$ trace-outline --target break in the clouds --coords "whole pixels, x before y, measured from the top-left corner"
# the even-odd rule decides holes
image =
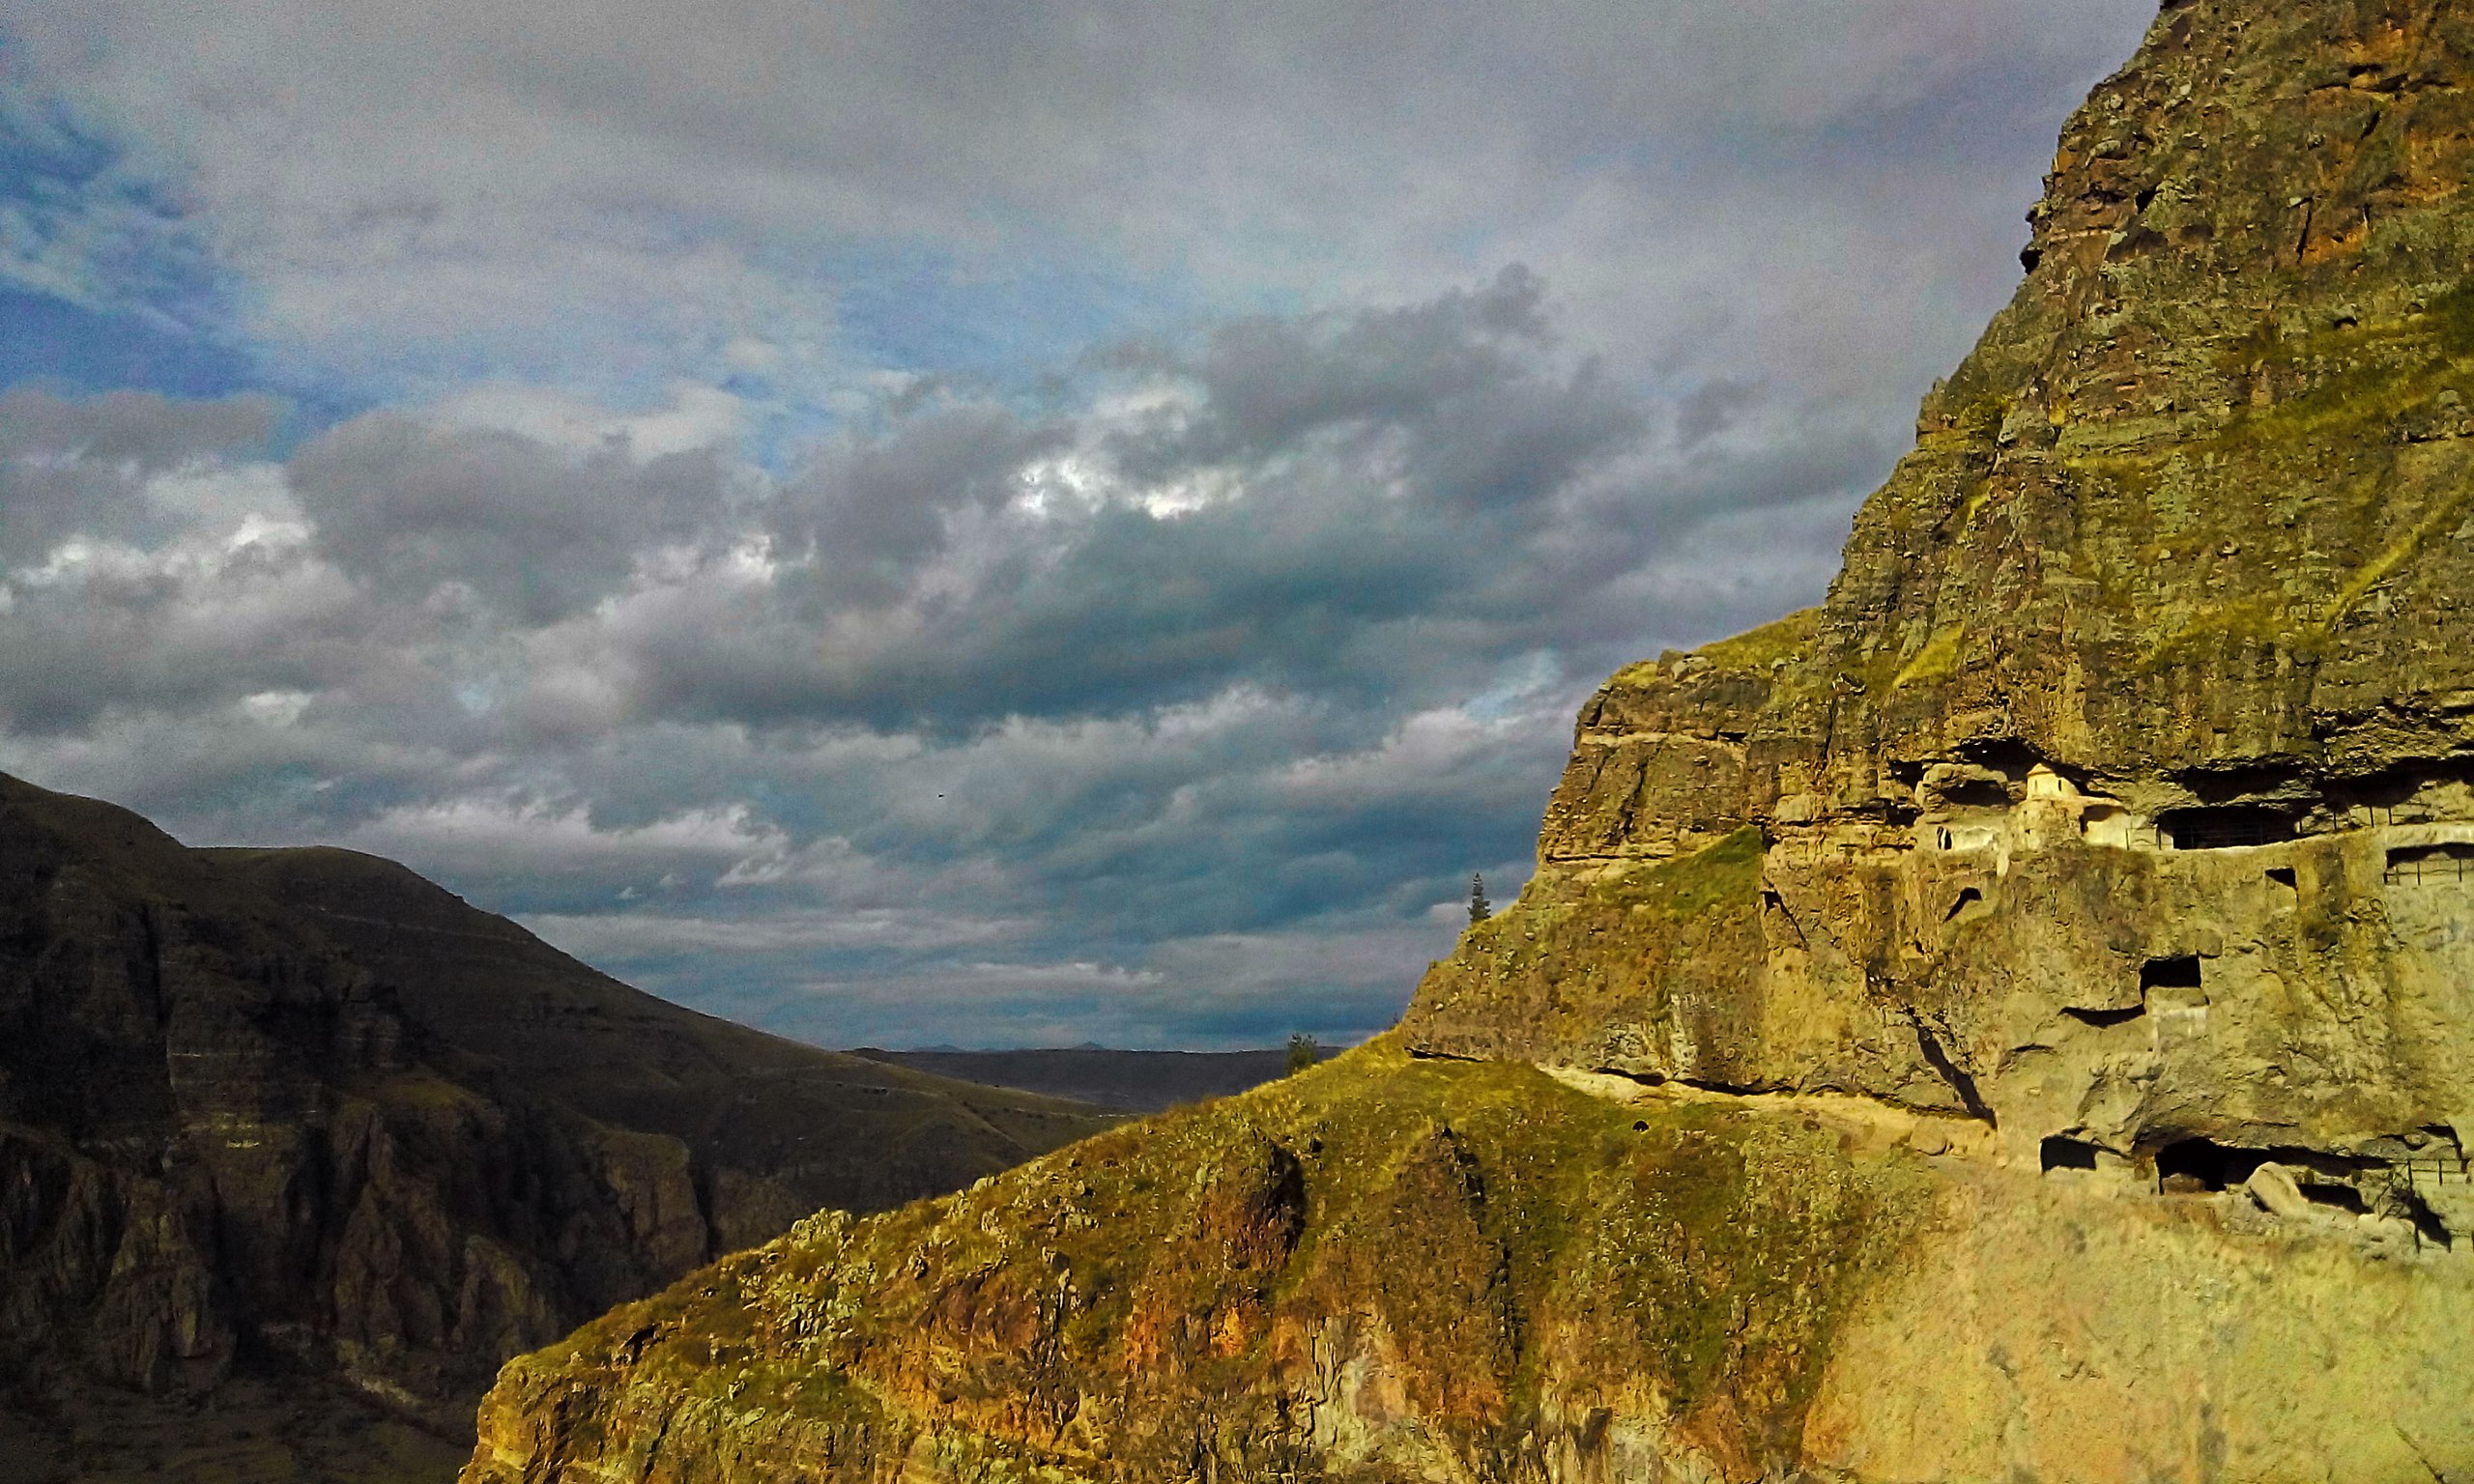
[[[1377,1029],[1453,937],[1470,871],[1516,888],[1580,697],[1629,659],[1758,622],[1819,595],[1853,506],[1900,448],[1915,397],[2016,280],[2017,222],[2062,111],[2136,41],[2138,1],[1870,0],[1787,5],[822,7],[744,0],[715,10],[271,4],[236,10],[67,0],[0,21],[0,767],[139,806],[196,842],[331,841],[400,857],[596,962],[688,1002],[825,1042],[1234,1044]]]

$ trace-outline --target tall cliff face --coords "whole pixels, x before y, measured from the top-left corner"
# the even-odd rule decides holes
[[[1861,513],[1828,602],[1763,631],[1620,673],[1588,706],[1524,897],[1431,971],[1394,1036],[1296,1080],[1063,1151],[957,1197],[863,1222],[819,1221],[509,1365],[486,1403],[468,1482],[788,1479],[2080,1480],[2390,1480],[2474,1475],[2474,690],[2463,595],[2474,570],[2474,15],[2404,0],[2176,0],[2132,63],[2069,122],[2015,300],[1924,410],[1916,447]]]
[[[2024,1152],[2052,1137],[2138,1160],[2194,1139],[2396,1162],[2474,1133],[2474,967],[2462,928],[2473,899],[2474,652],[2474,216],[2462,193],[2474,148],[2474,17],[2450,5],[2169,5],[2138,58],[2072,118],[2035,223],[2028,279],[1964,365],[1926,401],[1917,446],[1861,513],[1828,602],[1763,632],[1620,673],[1590,704],[1544,826],[1537,883],[1425,985],[1406,1025],[1413,1045],[1749,1088],[1852,1091],[1997,1122]]]
[[[1092,1109],[960,1084],[789,1043],[665,1004],[601,976],[390,863],[338,851],[190,851],[127,812],[0,779],[0,1354],[19,1401],[38,1404],[49,1382],[91,1376],[155,1395],[208,1395],[236,1371],[318,1376],[453,1430],[503,1359],[826,1205],[873,1210],[951,1188],[1114,1122]]]

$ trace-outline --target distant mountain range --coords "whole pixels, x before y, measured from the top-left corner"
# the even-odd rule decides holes
[[[865,1212],[949,1190],[1119,1121],[1119,1114],[797,1044],[660,1001],[589,968],[394,863],[337,849],[188,849],[130,812],[0,777],[0,1480],[131,1474],[313,1477],[367,1466],[391,1477],[448,1476],[463,1451],[380,1416],[468,1439],[472,1405],[503,1360],[827,1205]]]
[[[942,1047],[897,1051],[859,1047],[851,1055],[938,1075],[1069,1099],[1130,1112],[1154,1112],[1210,1098],[1233,1096],[1286,1074],[1285,1048],[1214,1052],[1128,1050],[1086,1045],[1062,1048],[972,1051]]]

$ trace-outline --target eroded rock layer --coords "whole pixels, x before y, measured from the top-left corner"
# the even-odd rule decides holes
[[[2168,6],[2139,57],[2072,118],[2035,222],[2029,278],[1965,364],[1926,401],[1916,448],[1862,511],[1827,603],[1763,631],[1619,673],[1590,704],[1541,834],[1540,871],[1519,905],[1478,933],[1424,985],[1406,1024],[1412,1045],[1751,1088],[1851,1091],[1996,1122],[2024,1153],[2052,1137],[2145,1163],[2191,1140],[2380,1163],[2462,1155],[2474,1099],[2474,217],[2461,193],[2474,154],[2474,13],[2452,5],[2192,3]]]
[[[2067,127],[2014,302],[1925,406],[1916,447],[1861,513],[1827,603],[1749,636],[1619,673],[1588,706],[1524,896],[1433,969],[1392,1037],[1302,1077],[1064,1151],[955,1197],[859,1222],[821,1219],[508,1367],[485,1406],[468,1483],[749,1480],[2106,1481],[2391,1480],[2474,1477],[2474,12],[2441,3],[2181,0]]]
[[[795,1480],[1345,1480],[1655,1481],[1812,1478],[1904,1480],[2411,1479],[2474,1464],[2473,1260],[2406,1240],[2380,1249],[2308,1200],[2285,1217],[2228,1195],[2152,1196],[2081,1170],[2048,1174],[1990,1157],[1963,1122],[1902,1114],[1859,1099],[1744,1099],[1680,1089],[1571,1085],[1527,1066],[1412,1059],[1389,1038],[1287,1082],[1100,1136],[951,1197],[859,1221],[829,1213],[510,1364],[483,1406],[468,1484],[753,1484]]]

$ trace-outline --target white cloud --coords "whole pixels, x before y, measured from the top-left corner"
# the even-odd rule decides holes
[[[316,697],[306,691],[263,691],[244,697],[239,703],[240,710],[252,721],[269,728],[289,728],[296,725]]]
[[[924,338],[989,332],[990,287],[1031,267],[1171,285],[1186,302],[1417,298],[1510,260],[1526,260],[1563,287],[1590,342],[1631,369],[1707,353],[1854,395],[1908,321],[1931,327],[1900,367],[1925,376],[1969,325],[1913,312],[1916,294],[1954,289],[1971,318],[2002,285],[2016,205],[2060,108],[2136,38],[2148,0],[1777,0],[1622,5],[1558,0],[1408,14],[1283,0],[1233,10],[1096,1],[962,22],[933,6],[872,11],[754,0],[673,12],[450,0],[413,12],[368,0],[280,0],[211,11],[164,0],[57,0],[12,20],[31,77],[141,146],[137,162],[177,186],[185,217],[252,287],[240,310],[269,345],[376,377],[422,351],[588,381],[648,359],[670,374],[781,373],[782,329],[836,340],[849,293],[874,301],[891,274],[960,302]],[[55,231],[21,271],[73,281],[95,234]],[[846,342],[823,381],[864,376],[875,352]],[[1031,332],[1051,306],[1008,300],[1015,332]]]
[[[461,796],[387,810],[354,830],[340,842],[374,853],[460,862],[503,871],[645,873],[695,869],[715,883],[740,872],[758,876],[792,854],[791,839],[776,826],[757,819],[745,804],[687,811],[640,825],[613,828],[596,827],[588,806],[579,800],[555,805],[517,796]]]
[[[1024,936],[1028,924],[1022,919],[982,918],[932,911],[859,907],[795,910],[734,917],[665,914],[651,910],[590,914],[530,913],[522,921],[546,940],[578,956],[606,963],[647,957],[713,954],[750,956],[812,953],[820,950],[909,951],[970,950]]]
[[[129,148],[110,179],[41,221],[0,201],[1,269],[85,303],[153,301],[99,256],[122,226],[177,269],[207,253],[255,360],[368,411],[271,458],[274,407],[0,395],[0,765],[148,808],[194,840],[331,841],[402,857],[568,948],[704,1007],[825,1041],[1243,1044],[1373,1030],[1450,940],[1469,871],[1514,891],[1581,693],[1616,664],[1767,618],[1819,593],[1854,502],[1902,440],[1914,397],[2015,279],[2018,217],[2064,104],[2131,43],[2151,0],[1656,0],[1631,8],[1570,0],[1411,12],[1279,0],[1234,10],[1076,0],[1061,12],[723,0],[717,9],[270,0],[208,11],[164,0],[57,0],[11,20],[17,90],[58,100]]]
[[[293,499],[281,466],[262,461],[236,465],[193,459],[147,478],[143,488],[145,499],[158,513],[182,526],[209,530],[232,528],[234,543],[248,544],[280,538],[294,531],[305,532],[298,505]]]
[[[441,398],[422,413],[424,420],[445,431],[497,430],[520,435],[537,443],[579,458],[617,447],[640,462],[734,442],[746,431],[748,419],[742,399],[718,387],[680,383],[673,385],[670,406],[633,414],[615,414],[580,396],[548,387],[501,385],[471,386]]]

